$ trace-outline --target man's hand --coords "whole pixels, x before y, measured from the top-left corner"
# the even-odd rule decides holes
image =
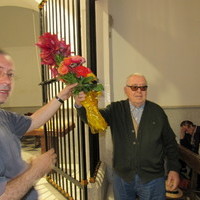
[[[72,92],[73,88],[77,86],[77,83],[73,83],[75,84],[67,85],[57,96],[63,100],[63,101],[69,98],[72,94]]]
[[[185,135],[186,130],[185,127],[181,127],[180,130],[180,139],[183,139]]]
[[[13,179],[9,180],[7,183],[4,193],[0,196],[0,200],[18,200],[23,198],[30,189],[35,183],[36,181],[42,177],[47,173],[51,171],[54,166],[56,162],[56,155],[54,151],[54,149],[50,149],[50,150],[41,155],[36,158],[32,159],[32,160],[28,169],[27,169],[21,174]]]
[[[175,171],[169,171],[168,175],[167,182],[166,181],[167,188],[169,191],[173,191],[177,189],[180,182],[180,180],[179,173]]]
[[[53,167],[54,167],[57,160],[57,155],[55,153],[54,149],[50,149],[50,150],[39,156],[35,158],[31,161],[30,166],[31,170],[35,171],[35,172],[37,176],[37,178],[41,178],[42,177],[47,173],[51,171]]]
[[[76,105],[79,106],[81,106],[81,102],[85,100],[86,96],[87,95],[83,92],[80,92],[79,94],[74,97]]]

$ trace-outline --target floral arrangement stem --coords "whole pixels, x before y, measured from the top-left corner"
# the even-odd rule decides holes
[[[104,119],[100,113],[98,109],[98,98],[97,98],[100,94],[100,92],[92,91],[91,91],[86,94],[86,98],[83,102],[82,100],[82,105],[85,107],[86,111],[87,118],[89,127],[90,127],[91,131],[93,134],[98,133],[102,133],[106,131],[107,125],[106,121]]]

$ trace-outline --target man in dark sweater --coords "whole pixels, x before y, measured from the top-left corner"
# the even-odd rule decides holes
[[[164,167],[165,159],[167,162],[167,169],[168,175],[167,184],[171,190],[175,190],[179,183],[179,171],[180,167],[178,159],[178,147],[175,139],[175,135],[170,126],[166,115],[160,106],[147,100],[147,82],[144,76],[140,74],[133,74],[128,77],[124,90],[128,98],[129,99],[116,102],[113,102],[104,109],[99,110],[110,127],[113,141],[113,157],[114,179],[113,183],[115,200],[135,200],[137,195],[142,200],[165,200],[165,171]],[[81,101],[85,100],[85,95],[82,91],[75,98],[77,110],[79,115],[84,122],[87,123],[86,110],[81,105]]]

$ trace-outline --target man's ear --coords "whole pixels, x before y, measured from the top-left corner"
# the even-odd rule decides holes
[[[127,88],[128,87],[124,86],[124,92],[127,96]]]

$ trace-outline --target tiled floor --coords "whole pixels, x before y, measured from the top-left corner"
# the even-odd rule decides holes
[[[52,185],[47,182],[45,177],[37,181],[36,188],[39,193],[39,200],[64,200],[67,199],[63,197]],[[22,156],[24,160],[28,161],[31,157],[40,155],[41,151],[41,148],[35,148],[34,142],[35,142],[34,138],[27,139],[26,137],[26,140],[22,142]],[[110,184],[108,188],[107,196],[106,200],[114,200],[114,198],[112,188],[112,184]],[[187,199],[188,200],[190,200],[189,196]],[[196,198],[194,199],[200,199],[198,198],[200,197]]]
[[[36,188],[39,194],[39,200],[64,200],[67,199],[63,197],[52,185],[47,182],[45,177],[37,181]],[[23,159],[27,161],[32,157],[37,156],[41,154],[41,148],[35,148],[35,142],[34,138],[33,138],[29,137],[31,138],[26,138],[22,143],[22,155]],[[108,188],[107,197],[105,200],[114,200],[112,188],[112,187],[111,183]]]
[[[37,181],[36,188],[39,194],[39,200],[64,200],[67,199],[63,197],[52,185],[47,182],[45,177]],[[22,143],[22,156],[24,160],[28,161],[31,157],[40,155],[41,152],[41,148],[35,148],[35,147],[34,143],[33,138],[28,138],[30,139],[26,139],[26,141]]]

